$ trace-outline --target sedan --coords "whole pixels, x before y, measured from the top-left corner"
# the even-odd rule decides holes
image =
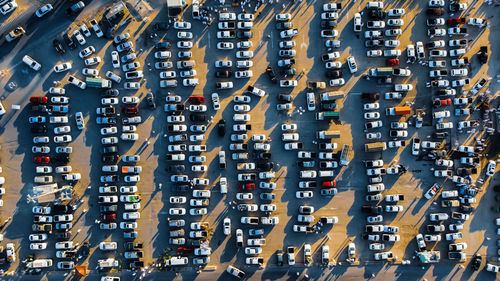
[[[224,50],[230,50],[234,49],[234,44],[230,42],[221,42],[217,43],[217,49]]]
[[[55,66],[54,67],[54,71],[58,73],[72,69],[72,65],[71,62],[66,62],[64,63],[58,64]]]

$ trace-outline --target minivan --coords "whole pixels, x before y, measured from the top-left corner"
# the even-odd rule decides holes
[[[170,259],[166,259],[165,262],[166,265],[176,266],[177,265],[184,265],[188,264],[188,259],[187,257],[183,257],[179,256],[177,257],[171,257]]]
[[[304,171],[300,171],[300,178],[316,178],[317,174],[316,171],[312,170],[306,170]]]
[[[51,267],[53,263],[51,259],[36,259],[31,262],[29,262],[27,263],[27,267],[31,269],[34,268],[42,268]]]
[[[319,177],[334,177],[334,173],[335,174],[333,170],[320,170],[319,173]]]

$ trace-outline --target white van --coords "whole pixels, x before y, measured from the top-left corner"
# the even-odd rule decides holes
[[[380,192],[384,190],[385,190],[385,185],[382,183],[376,183],[378,184],[373,184],[367,185],[367,191],[370,192]]]
[[[333,177],[334,175],[334,171],[332,170],[320,170],[319,173],[319,177]]]
[[[226,194],[228,191],[227,182],[227,178],[225,177],[221,177],[219,181],[220,189],[221,194]]]
[[[27,55],[25,55],[22,60],[25,64],[26,64],[31,68],[36,71],[40,70],[41,66],[41,64],[34,60],[34,59]]]
[[[192,15],[193,19],[200,19],[199,2],[199,0],[193,0],[192,3]]]
[[[107,258],[109,259],[102,260],[98,260],[98,264],[101,269],[106,268],[114,267],[118,267],[119,263],[118,261],[112,258]]]
[[[220,13],[219,16],[219,21],[225,21],[236,20],[236,14],[234,13]]]
[[[299,137],[299,134],[297,133],[283,133],[282,136],[282,141],[298,141]]]
[[[172,80],[161,80],[160,82],[160,86],[161,88],[170,87],[176,87],[177,85],[177,80],[176,80],[170,79]]]
[[[401,55],[401,50],[392,49],[390,50],[384,50],[384,56],[387,57],[397,57]]]
[[[0,101],[0,116],[4,115],[6,112],[6,111],[2,103]]]
[[[316,178],[317,176],[317,175],[316,171],[312,170],[307,170],[303,171],[300,171],[300,178]]]
[[[177,257],[172,257],[169,259],[165,260],[165,265],[169,265],[173,266],[180,265],[184,265],[188,264],[188,259],[187,257],[183,257],[179,256]]]
[[[407,47],[407,57],[410,62],[414,62],[416,60],[416,56],[415,47],[413,44],[409,44]]]
[[[68,117],[66,116],[51,116],[49,119],[49,123],[68,123]]]
[[[51,259],[36,259],[31,262],[29,262],[27,263],[27,267],[31,269],[32,268],[44,268],[51,267],[53,263]]]

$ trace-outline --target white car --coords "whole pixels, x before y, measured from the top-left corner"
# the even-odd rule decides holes
[[[72,69],[72,63],[70,62],[63,62],[65,63],[58,64],[54,66],[54,71],[58,73]]]
[[[313,192],[311,191],[296,191],[296,197],[297,199],[308,198],[312,198],[313,196]]]
[[[379,57],[383,55],[382,50],[368,50],[366,54],[367,54],[367,57]]]
[[[405,9],[390,9],[387,11],[387,15],[391,17],[397,17],[401,16],[405,14]]]
[[[218,42],[217,45],[217,49],[224,50],[230,50],[234,49],[234,44],[230,42]]]
[[[397,91],[409,91],[413,90],[413,85],[411,84],[395,84],[394,86],[394,90]]]
[[[402,26],[404,25],[404,21],[401,19],[390,19],[387,21],[387,25],[390,26]]]
[[[227,236],[231,234],[231,222],[230,218],[226,218],[228,217],[224,218],[223,222],[224,234]]]
[[[280,80],[279,84],[281,88],[282,87],[296,87],[298,85],[298,81],[296,80]]]
[[[191,29],[191,23],[189,22],[176,21],[174,24],[174,29],[178,29],[182,30]]]
[[[193,43],[190,41],[178,41],[177,43],[177,47],[180,49],[191,49],[193,47]]]

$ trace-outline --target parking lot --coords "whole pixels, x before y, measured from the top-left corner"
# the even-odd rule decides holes
[[[28,6],[26,1],[17,0],[18,7],[0,23],[4,34],[21,25],[27,32],[13,42],[0,41],[4,115],[0,118],[2,166],[5,192],[0,209],[4,249],[9,242],[15,245],[17,260],[1,268],[17,277],[27,268],[32,270],[23,278],[66,278],[60,267],[82,265],[89,268],[88,280],[109,276],[157,279],[177,273],[180,278],[229,280],[228,265],[241,269],[248,279],[314,278],[319,280],[335,278],[402,279],[413,274],[414,279],[477,278],[495,280],[495,273],[486,271],[487,264],[498,265],[496,217],[498,174],[487,176],[489,160],[497,161],[498,103],[494,98],[498,90],[498,41],[492,33],[498,31],[497,6],[473,2],[463,11],[452,13],[446,0],[443,16],[428,15],[428,1],[384,1],[382,11],[367,1],[343,1],[339,9],[322,1],[296,1],[257,5],[253,0],[242,7],[226,2],[223,14],[219,1],[208,1],[200,8],[208,7],[209,25],[193,17],[191,4],[175,22],[168,19],[164,1],[147,1],[153,10],[144,11],[127,4],[129,11],[117,17],[113,35],[107,35],[105,17],[111,4],[104,1],[85,1],[85,9],[70,17],[64,15],[71,4],[54,4],[54,11],[39,20],[32,14],[46,2]],[[427,21],[438,18],[463,18],[467,35],[439,36],[440,27],[448,33],[455,23]],[[30,234],[45,234],[43,230],[34,232],[32,224],[43,225],[43,220],[52,220],[53,232],[37,241]],[[74,200],[63,201],[75,211],[56,210],[52,196],[67,196],[70,190]],[[440,251],[440,263],[423,265],[415,255]],[[396,36],[382,36],[383,42],[365,39],[365,32],[395,30]],[[31,212],[34,206],[52,206],[53,212],[48,217]],[[469,40],[463,48],[465,56],[450,45],[450,40]],[[483,257],[480,271],[471,271],[471,262],[478,253]],[[23,56],[28,55],[42,66],[39,70],[28,67]],[[481,46],[488,46],[488,61],[482,64],[478,54]],[[73,65],[69,71],[56,72],[53,67],[67,61]],[[96,18],[104,35],[99,38],[89,22]],[[470,63],[452,68],[452,60],[467,57]],[[87,83],[84,89],[70,83],[70,75]],[[34,144],[32,138],[48,136],[48,144]],[[76,48],[68,47],[63,34],[71,34]],[[62,251],[75,251],[77,257],[58,258]],[[434,223],[432,214],[447,214],[449,218]],[[390,9],[405,9],[403,15],[384,15]],[[466,261],[450,260],[448,252],[455,252]],[[394,47],[365,47],[369,44],[400,44]],[[419,59],[419,42],[423,43],[426,58]],[[459,195],[444,199],[442,192],[456,191]],[[65,52],[55,50],[53,39],[58,39]],[[86,43],[80,45],[74,31],[78,29]],[[29,117],[46,116],[46,128],[40,122]],[[445,231],[430,231],[429,225],[444,226]],[[388,50],[401,50],[399,56],[385,56]],[[84,128],[74,119],[78,112],[83,116]],[[408,45],[414,45],[416,58],[409,57]],[[483,19],[485,24],[468,24],[471,18]],[[348,65],[349,56],[355,59],[357,71]],[[429,67],[438,61],[446,61],[446,67]],[[52,183],[67,187],[52,193]],[[360,16],[362,24],[360,32],[353,32]],[[463,83],[469,78],[471,84],[456,88],[453,83]],[[459,239],[448,240],[451,233],[462,233]],[[51,259],[50,267],[33,265]],[[419,233],[426,237],[424,247],[417,239]],[[42,166],[48,166],[55,172],[41,173]],[[381,74],[399,68],[402,74]],[[44,113],[39,106],[50,106],[50,113]],[[463,225],[463,229],[451,230],[450,225]],[[294,263],[286,252],[294,249]],[[225,168],[221,166],[221,151],[225,156]],[[449,244],[459,244],[457,250],[449,250]],[[84,61],[99,56],[101,62]],[[481,87],[474,87],[481,78],[485,80]],[[437,193],[427,192],[436,183]],[[113,87],[100,89],[110,80]],[[70,154],[58,151],[73,147]],[[90,36],[80,26],[86,23]],[[230,61],[232,67],[217,67]],[[418,150],[414,143],[416,138],[421,142]],[[387,206],[399,206],[392,213]],[[121,63],[114,62],[116,52]],[[139,274],[127,269],[143,270]]]

